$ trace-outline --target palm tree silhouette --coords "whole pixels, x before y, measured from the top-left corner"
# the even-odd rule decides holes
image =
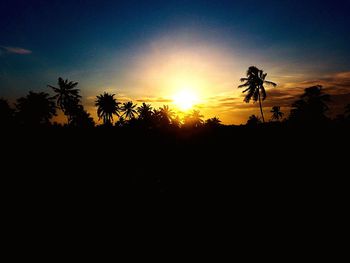
[[[266,98],[266,91],[264,85],[264,84],[269,85],[276,87],[277,85],[276,83],[269,81],[265,80],[267,75],[267,73],[265,73],[261,70],[254,66],[250,66],[252,67],[249,67],[247,73],[246,72],[247,77],[245,78],[241,78],[240,81],[242,82],[246,82],[243,84],[238,86],[238,88],[248,87],[243,91],[243,93],[248,92],[244,100],[248,104],[252,98],[254,102],[260,101],[259,102],[260,110],[263,122],[265,122],[262,106],[262,100],[263,102]]]
[[[181,126],[181,120],[179,116],[177,114],[176,116],[172,118],[171,123],[171,125],[175,128],[180,128]]]
[[[124,127],[126,125],[126,121],[124,117],[120,116],[119,119],[115,124],[116,127]]]
[[[272,115],[271,119],[274,120],[278,121],[283,117],[284,113],[280,111],[280,106],[273,106],[271,111],[269,111],[273,114]]]
[[[81,96],[79,94],[80,90],[76,88],[78,84],[78,82],[76,82],[68,81],[68,79],[64,80],[60,77],[58,80],[58,87],[55,87],[50,85],[47,86],[53,89],[53,91],[57,94],[52,98],[56,99],[56,101],[58,108],[62,110],[65,115],[67,116],[68,122],[69,124],[73,116],[70,114],[75,110],[71,108],[73,108],[80,103]]]
[[[164,124],[169,125],[175,114],[173,110],[168,107],[170,106],[166,105],[163,105],[163,107],[159,108],[159,112],[158,112],[160,119],[160,121]]]
[[[203,124],[203,119],[201,118],[205,117],[199,113],[201,112],[198,110],[193,110],[191,113],[186,116],[185,115],[184,121],[184,125],[187,126],[198,128],[199,127]]]
[[[221,126],[221,120],[219,118],[215,117],[208,119],[205,121],[205,125],[208,127],[214,128],[217,127]]]
[[[16,106],[17,112],[17,116],[21,124],[28,125],[28,126],[49,125],[50,123],[50,119],[54,116],[56,116],[56,106],[54,100],[48,93],[42,92],[37,93],[30,91],[26,97],[22,97],[17,100]]]
[[[137,110],[135,109],[137,106],[137,104],[132,103],[134,102],[128,101],[130,102],[123,103],[122,110],[124,112],[122,116],[126,115],[125,116],[125,118],[130,120],[130,119],[134,118],[137,113]]]
[[[137,108],[137,111],[139,115],[139,119],[144,120],[149,120],[151,118],[152,114],[152,106],[150,104],[142,103],[142,105],[141,106]]]
[[[254,127],[260,124],[261,122],[260,118],[254,115],[251,115],[248,120],[246,124],[247,126],[251,126]]]
[[[311,123],[318,123],[323,122],[327,120],[326,113],[329,109],[327,104],[330,100],[330,95],[323,93],[321,84],[304,89],[304,94],[300,95],[300,100],[295,101],[292,105],[293,109],[291,111],[289,118],[290,120],[298,122],[302,122],[310,124]]]
[[[105,125],[109,125],[112,123],[113,119],[113,115],[115,115],[119,116],[120,109],[119,106],[120,103],[114,98],[115,94],[111,94],[104,92],[104,94],[98,95],[96,98],[95,105],[97,108],[97,114],[100,121],[102,118],[104,126]]]

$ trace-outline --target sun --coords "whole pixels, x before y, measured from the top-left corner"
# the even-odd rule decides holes
[[[184,89],[177,93],[173,96],[173,101],[176,106],[181,110],[185,110],[184,111],[191,109],[198,101],[198,97],[197,94],[193,91],[188,89]]]

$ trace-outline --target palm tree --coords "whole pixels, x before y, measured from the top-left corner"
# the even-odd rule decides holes
[[[145,120],[149,120],[152,115],[152,106],[150,104],[142,103],[142,105],[141,106],[137,108],[137,111],[139,115],[139,119]]]
[[[169,125],[175,114],[169,107],[168,105],[164,105],[163,107],[159,108],[159,116],[162,123],[167,124]]]
[[[273,82],[265,80],[267,75],[267,73],[265,73],[261,70],[254,66],[250,66],[252,67],[249,67],[247,73],[246,72],[247,77],[245,78],[241,78],[240,81],[242,82],[246,82],[243,84],[238,86],[238,88],[248,87],[243,91],[243,93],[247,92],[247,96],[246,94],[244,101],[248,104],[252,98],[254,102],[260,101],[259,102],[260,110],[263,122],[265,122],[264,117],[262,106],[262,100],[263,102],[266,98],[266,91],[264,85],[264,84],[273,86],[274,87],[278,86],[277,85],[277,84]]]
[[[292,105],[293,108],[289,117],[289,119],[296,122],[307,123],[307,124],[314,123],[319,123],[323,122],[327,120],[326,113],[329,109],[327,103],[330,102],[330,95],[323,93],[323,89],[321,85],[317,85],[305,89],[303,94],[301,95],[299,100],[295,101]]]
[[[60,77],[58,80],[58,87],[55,87],[50,85],[47,86],[53,89],[53,91],[57,94],[52,98],[56,99],[56,102],[59,109],[61,109],[68,119],[69,124],[73,116],[71,116],[72,111],[75,111],[71,109],[74,108],[80,103],[81,96],[79,94],[80,90],[76,88],[78,84],[78,82],[76,82],[68,81],[68,79],[64,80]]]
[[[181,120],[179,116],[177,114],[176,116],[172,118],[171,123],[171,125],[175,128],[180,128],[181,126]]]
[[[104,94],[98,95],[96,101],[95,100],[95,105],[97,108],[97,114],[99,118],[99,120],[103,119],[103,124],[107,125],[112,123],[113,119],[113,115],[115,115],[119,116],[120,109],[119,106],[120,103],[114,98],[115,94],[111,94],[104,92]]]
[[[56,116],[56,106],[54,100],[48,93],[42,92],[37,93],[30,91],[26,97],[22,97],[17,100],[16,106],[17,112],[17,116],[21,124],[32,126],[45,125],[50,124],[50,119],[54,116]]]
[[[254,127],[258,126],[261,122],[260,118],[254,115],[251,115],[248,120],[246,124],[248,126]]]
[[[122,117],[119,117],[119,119],[115,124],[116,127],[124,127],[126,124],[126,119],[125,121],[124,117],[120,116]]]
[[[130,119],[134,118],[137,113],[137,110],[135,109],[137,106],[137,104],[133,104],[133,102],[129,101],[130,102],[123,103],[122,110],[124,112],[122,116],[126,115],[125,116],[125,118],[130,120]]]
[[[208,119],[205,121],[205,125],[208,127],[212,127],[213,128],[221,126],[221,120],[219,118],[215,117]]]
[[[271,111],[270,111],[272,114],[272,120],[276,120],[278,121],[283,117],[284,113],[280,111],[280,106],[273,106]]]
[[[203,123],[203,117],[198,110],[193,110],[189,115],[185,116],[184,120],[184,124],[185,126],[196,127],[196,128],[201,126]]]

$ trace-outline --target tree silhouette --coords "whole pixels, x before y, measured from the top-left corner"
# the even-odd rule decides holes
[[[246,88],[243,92],[243,93],[247,92],[247,96],[246,94],[244,101],[248,104],[252,98],[254,102],[260,101],[259,102],[260,110],[263,122],[265,122],[262,106],[262,100],[263,102],[266,98],[266,91],[264,85],[264,84],[273,86],[274,87],[278,86],[277,85],[277,84],[273,82],[265,80],[267,75],[267,73],[265,73],[261,70],[254,66],[250,66],[252,67],[249,67],[247,73],[246,72],[247,77],[245,78],[241,78],[240,81],[242,82],[246,82],[243,84],[238,86],[238,88]]]
[[[100,121],[102,118],[104,126],[105,125],[111,125],[113,120],[113,115],[115,115],[119,116],[120,109],[119,106],[120,103],[114,98],[115,94],[111,94],[104,92],[104,94],[98,95],[96,98],[95,105],[97,108],[97,114]]]
[[[142,105],[141,106],[137,108],[137,111],[139,115],[139,119],[144,120],[150,120],[152,115],[152,106],[150,104],[142,103]]]
[[[70,123],[70,126],[80,128],[93,128],[95,125],[95,123],[93,119],[90,114],[86,110],[85,111],[83,106],[79,105],[81,107],[77,107],[73,115]]]
[[[14,111],[9,105],[8,101],[4,99],[0,98],[0,126],[4,126],[9,125],[12,123],[14,115]]]
[[[123,103],[122,110],[124,112],[122,116],[125,116],[125,118],[131,120],[129,119],[135,118],[136,113],[137,115],[137,109],[136,111],[137,104],[132,103],[134,102],[128,101],[130,102]]]
[[[171,125],[175,128],[180,128],[181,126],[181,120],[179,116],[177,115],[173,117],[171,121]]]
[[[205,126],[212,128],[216,128],[221,126],[221,120],[219,118],[215,117],[208,119],[205,121]]]
[[[325,115],[329,108],[326,103],[330,101],[330,95],[323,93],[321,85],[317,85],[312,87],[304,89],[304,94],[301,95],[300,100],[298,100],[292,104],[293,110],[292,108],[291,113],[289,119],[292,121],[309,124],[312,123],[320,123],[326,121],[327,119],[326,115]]]
[[[171,125],[170,124],[175,114],[169,107],[168,105],[164,105],[163,107],[159,108],[159,113],[158,111],[159,116],[159,120],[163,126]]]
[[[261,122],[260,118],[254,115],[251,115],[248,120],[246,124],[247,126],[254,127],[259,126],[257,125],[261,124]]]
[[[198,110],[193,110],[190,114],[186,115],[184,119],[184,126],[188,127],[192,127],[197,128],[201,126],[202,126],[203,122],[203,117]]]
[[[56,116],[56,107],[54,99],[44,92],[37,93],[30,91],[26,97],[22,97],[18,99],[16,105],[17,113],[17,117],[20,123],[29,126],[50,125],[50,119],[54,116]]]
[[[62,110],[65,115],[67,116],[68,122],[69,123],[70,123],[74,113],[76,109],[76,106],[79,105],[81,97],[79,94],[80,90],[76,88],[78,84],[78,82],[76,82],[68,81],[68,79],[64,80],[60,77],[58,80],[58,87],[55,87],[50,85],[47,86],[53,89],[53,91],[57,94],[52,98],[56,99],[56,101],[58,108]]]
[[[120,116],[119,119],[115,124],[116,127],[124,127],[126,124],[127,123],[124,117]]]
[[[271,111],[269,111],[273,114],[272,115],[271,119],[274,120],[279,121],[282,117],[283,119],[284,113],[280,111],[280,106],[273,106]]]

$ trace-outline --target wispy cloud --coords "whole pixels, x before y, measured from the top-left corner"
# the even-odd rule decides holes
[[[19,47],[0,46],[0,54],[4,54],[8,53],[11,54],[24,55],[28,55],[32,53],[32,51],[30,50]]]

